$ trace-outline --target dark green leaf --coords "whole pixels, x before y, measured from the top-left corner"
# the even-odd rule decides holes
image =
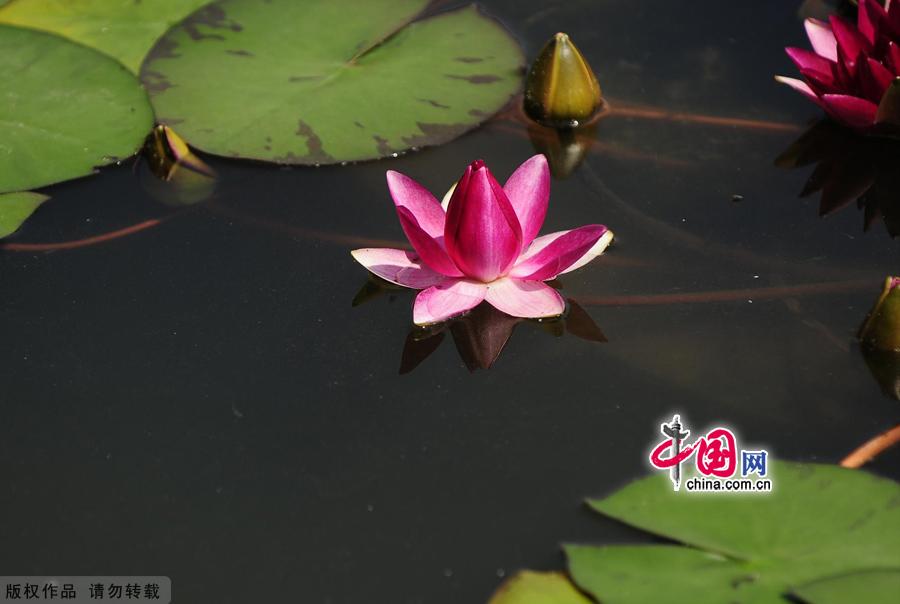
[[[4,89],[0,99],[0,192],[31,189],[90,174],[95,167],[132,155],[141,145],[153,122],[152,112],[145,93],[134,75],[113,59],[96,51],[47,33],[15,27],[0,25],[0,80]]]
[[[475,126],[504,106],[519,87],[522,56],[517,44],[500,25],[471,6],[412,22],[427,4],[427,0],[347,0],[341,1],[251,0],[221,0],[204,7],[166,34],[150,53],[140,72],[160,121],[173,126],[192,146],[214,154],[295,164],[322,164],[384,157],[414,147],[444,143]]]
[[[692,602],[776,602],[793,588],[826,576],[876,568],[900,568],[900,484],[860,471],[822,465],[781,462],[769,466],[775,490],[772,494],[740,495],[673,492],[667,476],[662,474],[639,480],[607,498],[588,502],[598,512],[656,534],[691,546],[567,547],[574,582],[603,601],[628,603],[667,598],[673,593],[691,594]]]

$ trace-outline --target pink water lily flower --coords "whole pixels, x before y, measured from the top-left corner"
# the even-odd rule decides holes
[[[354,249],[352,256],[374,274],[392,283],[422,291],[416,297],[413,313],[414,324],[422,325],[440,322],[465,312],[485,301],[501,311],[515,317],[534,318],[558,316],[565,312],[565,302],[558,292],[543,282],[582,266],[603,252],[613,238],[612,233],[603,225],[589,225],[536,237],[546,215],[549,198],[550,175],[546,157],[537,155],[522,163],[502,188],[481,159],[469,165],[444,205],[416,181],[395,171],[387,171],[387,181],[404,233],[415,251],[385,248]]]
[[[792,87],[817,104],[833,119],[858,131],[868,133],[896,134],[900,125],[900,28],[900,0],[889,0],[885,9],[875,0],[859,0],[857,26],[838,16],[831,16],[828,23],[814,19],[806,19],[805,26],[813,51],[789,47],[784,49],[800,70],[803,80],[776,75],[777,80]]]

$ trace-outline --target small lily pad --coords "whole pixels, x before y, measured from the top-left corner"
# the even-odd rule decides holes
[[[0,193],[0,238],[4,238],[15,232],[21,225],[37,208],[40,204],[47,200],[47,196],[32,192]]]
[[[200,9],[164,35],[150,52],[140,72],[160,122],[173,126],[192,146],[213,154],[294,164],[323,164],[385,157],[411,148],[445,143],[477,125],[504,106],[520,87],[523,58],[519,46],[498,23],[471,6],[416,20],[428,0],[306,0],[219,0]]]
[[[31,189],[90,174],[95,167],[132,155],[141,145],[153,122],[152,111],[144,91],[133,74],[115,60],[94,50],[48,33],[0,24],[0,79],[3,89],[0,99],[0,192]]]
[[[851,573],[819,580],[794,590],[794,595],[811,604],[845,604],[849,602],[864,602],[868,604],[896,604],[900,598],[900,568],[891,570],[874,570]]]
[[[137,72],[144,57],[152,45],[173,25],[207,2],[209,0],[148,0],[117,2],[106,0],[16,0],[5,6],[0,0],[0,22],[52,32],[96,49],[119,60],[133,72]]]
[[[510,578],[494,593],[489,604],[591,604],[591,600],[577,590],[562,573],[548,572],[523,571]]]
[[[667,476],[660,474],[637,481],[605,499],[588,501],[592,508],[607,516],[690,546],[568,546],[569,569],[575,583],[600,601],[628,603],[659,601],[678,593],[698,604],[728,602],[778,602],[795,587],[829,576],[878,568],[900,568],[900,484],[860,471],[824,465],[779,463],[769,467],[775,489],[772,494],[746,495],[674,493]]]

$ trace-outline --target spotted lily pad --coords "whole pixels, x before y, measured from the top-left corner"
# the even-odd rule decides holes
[[[0,193],[35,188],[89,174],[97,166],[132,155],[141,145],[153,122],[152,111],[144,91],[134,75],[119,63],[104,54],[54,35],[29,29],[0,25]]]
[[[21,225],[48,197],[37,193],[30,192],[0,193],[0,238],[4,238],[16,231]]]
[[[669,599],[673,596],[699,604],[729,602],[781,602],[794,588],[828,576],[873,569],[900,569],[900,484],[859,471],[830,466],[778,463],[769,468],[776,491],[768,495],[742,496],[674,493],[667,476],[660,474],[634,483],[605,499],[589,501],[591,507],[605,515],[689,546],[663,545],[593,547],[576,545],[566,547],[571,576],[578,586],[602,602],[626,604]]]
[[[0,22],[48,31],[68,38],[101,51],[119,60],[136,74],[145,55],[155,41],[173,25],[207,2],[209,0],[137,0],[112,2],[108,0],[15,0],[6,5],[0,0]]]
[[[214,154],[295,164],[321,164],[383,157],[412,148],[443,143],[472,128],[504,106],[521,85],[522,54],[517,44],[499,24],[472,6],[415,20],[427,5],[427,0],[218,0],[194,13],[160,39],[141,68],[141,75],[160,122],[172,125],[192,146]]]

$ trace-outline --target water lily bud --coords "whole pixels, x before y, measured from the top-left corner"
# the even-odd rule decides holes
[[[863,346],[862,351],[863,357],[872,375],[879,385],[883,393],[888,397],[900,401],[900,356],[893,351],[882,351],[869,347]]]
[[[542,123],[556,127],[573,127],[585,122],[595,115],[604,104],[596,76],[584,57],[565,33],[557,33],[544,47],[532,66],[527,77],[524,98],[524,108],[532,118]]]
[[[886,277],[883,290],[859,331],[859,338],[864,345],[878,350],[900,352],[900,277]]]
[[[167,205],[187,205],[208,199],[215,189],[216,175],[214,171],[190,150],[187,144],[168,126],[160,125],[155,127],[145,142],[143,157],[139,179],[145,191],[156,200]]]

